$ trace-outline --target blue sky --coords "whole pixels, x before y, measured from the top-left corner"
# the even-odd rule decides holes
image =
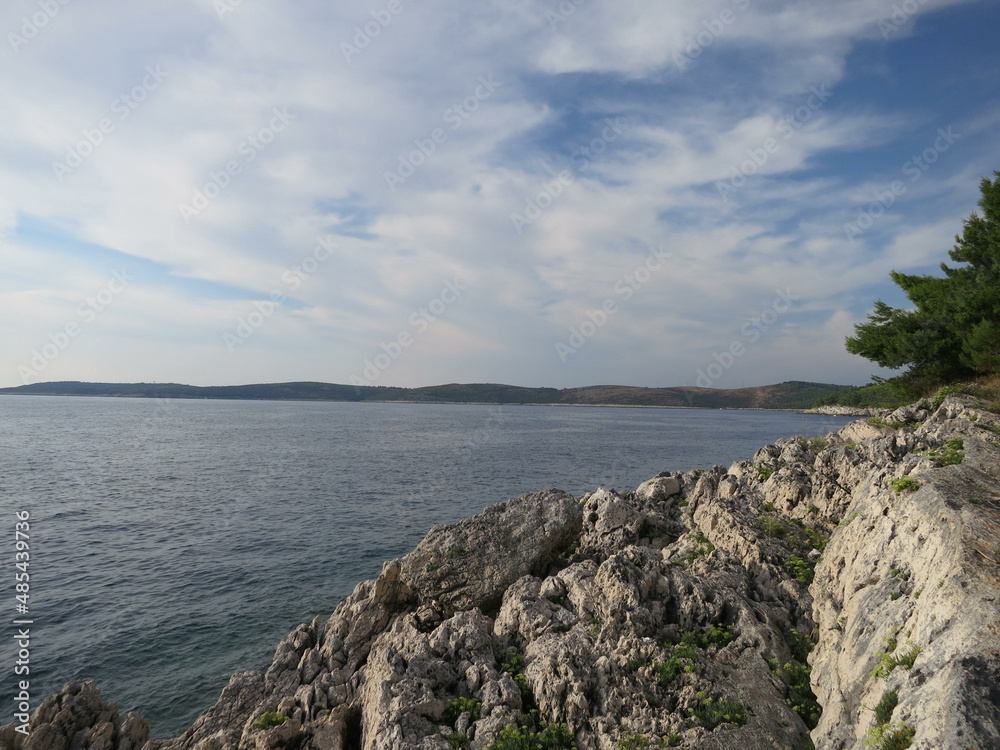
[[[200,385],[308,380],[415,386],[453,381],[565,387],[592,384],[750,386],[795,379],[861,385],[880,370],[843,350],[843,340],[879,299],[903,305],[888,272],[933,272],[978,201],[978,181],[1000,167],[996,146],[1000,114],[1000,4],[960,0],[704,1],[666,4],[644,0],[496,0],[474,4],[429,0],[324,3],[263,0],[13,1],[0,14],[4,135],[0,143],[0,336],[0,386],[57,380],[182,382]]]

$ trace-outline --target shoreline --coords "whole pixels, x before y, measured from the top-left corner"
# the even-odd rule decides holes
[[[769,407],[701,406],[677,405],[596,403],[552,403],[477,401],[430,401],[408,400],[382,400],[378,399],[356,400],[309,398],[231,398],[208,396],[164,396],[117,394],[32,393],[0,393],[0,397],[13,397],[127,399],[164,401],[168,400],[189,401],[323,403],[368,404],[404,404],[424,406],[461,406],[465,405],[488,406],[558,407],[579,408],[613,408],[733,411],[796,412],[806,415],[827,416],[856,416],[851,414],[830,414],[810,408]]]

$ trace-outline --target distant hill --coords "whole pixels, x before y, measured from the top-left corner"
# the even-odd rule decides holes
[[[850,387],[837,385],[792,381],[771,385],[727,390],[692,387],[650,388],[608,385],[565,389],[520,387],[500,384],[452,384],[414,388],[399,388],[380,386],[357,386],[312,382],[202,387],[177,384],[154,384],[144,383],[122,384],[67,381],[36,384],[0,389],[0,395],[44,395],[156,398],[377,402],[528,404],[551,404],[572,406],[595,405],[666,407],[780,409],[808,408],[820,400]]]

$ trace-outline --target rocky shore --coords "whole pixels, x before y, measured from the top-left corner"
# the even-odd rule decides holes
[[[894,410],[875,407],[859,407],[835,405],[828,405],[800,411],[804,414],[849,417],[853,416],[862,417],[885,416]]]
[[[0,730],[0,750],[410,750],[568,748],[595,750],[672,747],[720,750],[899,748],[966,750],[1000,749],[1000,416],[979,409],[971,398],[950,396],[935,409],[928,401],[897,410],[875,424],[857,421],[824,438],[782,440],[729,467],[659,475],[632,491],[599,490],[580,499],[554,489],[502,502],[458,524],[435,527],[412,553],[385,564],[378,579],[361,583],[331,615],[299,626],[279,645],[267,670],[234,675],[215,704],[178,738],[150,741],[148,721],[104,702],[92,681],[71,683],[36,709],[26,738],[11,724]]]

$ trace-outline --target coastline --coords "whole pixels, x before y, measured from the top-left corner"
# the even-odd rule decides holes
[[[299,626],[279,645],[267,671],[235,674],[216,704],[178,738],[148,741],[149,726],[137,713],[121,719],[90,683],[74,683],[35,711],[28,746],[7,726],[0,733],[0,747],[30,750],[52,747],[56,737],[112,735],[111,750],[260,750],[294,745],[305,750],[448,748],[453,733],[484,750],[533,705],[546,728],[564,726],[579,748],[610,750],[626,735],[671,736],[681,748],[804,746],[811,738],[818,750],[853,746],[869,732],[872,711],[889,679],[873,673],[884,638],[905,629],[910,666],[891,673],[900,700],[892,718],[942,747],[987,746],[1000,730],[1000,709],[983,688],[1000,669],[989,626],[1000,617],[995,576],[980,560],[1000,561],[1000,542],[988,533],[1000,520],[1000,420],[959,397],[948,397],[937,410],[924,402],[897,410],[890,417],[901,429],[855,421],[824,438],[779,440],[729,467],[661,474],[628,493],[601,489],[579,499],[552,489],[499,503],[464,521],[434,528],[410,554],[386,563],[379,578],[363,583],[330,615]],[[790,680],[809,665],[812,700],[789,705]],[[941,463],[941,449],[962,443],[958,462]],[[711,705],[732,704],[726,719],[709,721]],[[819,636],[807,661],[801,638],[809,632]],[[960,672],[949,668],[956,658],[977,666]],[[768,663],[783,665],[784,677],[776,681]],[[273,714],[276,724],[262,727],[261,717]],[[964,711],[949,708],[960,698]]]

